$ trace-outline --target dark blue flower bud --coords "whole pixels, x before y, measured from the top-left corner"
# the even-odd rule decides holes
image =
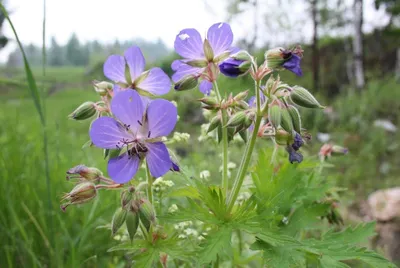
[[[180,167],[175,163],[171,161],[172,163],[172,168],[171,166],[170,170],[176,172],[180,172]]]
[[[291,145],[294,150],[297,151],[298,151],[303,144],[304,143],[302,138],[301,135],[296,132],[295,136],[294,137],[294,141],[292,145]]]
[[[219,65],[219,68],[222,74],[229,77],[237,77],[240,75],[244,74],[249,70],[250,66],[249,62],[247,61],[239,60],[231,58],[229,58],[223,62]]]
[[[303,160],[303,155],[300,153],[294,150],[292,147],[289,146],[285,149],[288,151],[289,155],[289,160],[292,165],[294,162],[301,163]]]

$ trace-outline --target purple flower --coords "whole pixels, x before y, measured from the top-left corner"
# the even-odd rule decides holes
[[[294,162],[301,163],[303,160],[303,155],[300,153],[296,151],[292,148],[288,146],[287,149],[287,150],[289,154],[289,161],[292,165]]]
[[[161,99],[157,99],[152,101],[146,106],[137,92],[133,90],[127,90],[119,93],[111,100],[111,110],[116,119],[109,117],[101,117],[97,119],[92,123],[89,134],[93,143],[100,148],[109,149],[124,149],[126,152],[115,158],[111,158],[108,162],[108,173],[113,180],[118,183],[126,183],[134,177],[139,167],[142,160],[146,159],[151,175],[155,177],[160,177],[174,167],[165,143],[161,142],[161,137],[169,135],[174,128],[177,120],[177,110],[175,106],[168,101]]]
[[[298,76],[302,76],[302,71],[300,65],[301,57],[291,52],[290,51],[287,57],[289,58],[281,65],[286,69],[294,73]]]
[[[203,79],[199,86],[200,91],[205,94],[209,94],[212,88],[212,82],[216,80],[217,75],[216,71],[219,63],[226,59],[231,54],[233,38],[233,34],[230,25],[226,23],[215,23],[208,30],[206,40],[203,41],[199,32],[195,29],[190,28],[180,31],[175,40],[174,46],[177,53],[185,59],[174,61],[170,67],[175,71],[171,79],[176,83],[187,76],[192,76],[198,79],[203,77]]]
[[[247,72],[248,68],[246,69],[241,68],[241,65],[245,63],[246,62],[242,60],[238,60],[231,58],[229,58],[223,62],[219,65],[219,68],[222,74],[229,77],[237,77]]]
[[[108,57],[103,67],[104,75],[114,82],[119,84],[119,89],[123,89],[130,88],[148,92],[152,95],[160,95],[168,93],[171,87],[170,79],[161,68],[156,67],[144,72],[145,66],[145,59],[139,47],[133,46],[125,50],[124,56],[118,55],[112,55]],[[129,81],[125,74],[126,64],[128,67],[130,76]]]

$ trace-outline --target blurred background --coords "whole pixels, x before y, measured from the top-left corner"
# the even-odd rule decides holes
[[[185,28],[197,28],[203,35],[213,23],[224,21],[231,23],[236,45],[253,53],[261,63],[265,50],[278,46],[290,48],[300,43],[305,51],[302,65],[304,76],[300,78],[291,73],[282,72],[281,78],[291,84],[301,85],[314,93],[327,108],[323,111],[302,110],[304,125],[314,137],[304,150],[305,155],[315,158],[324,142],[338,144],[349,148],[349,155],[329,160],[333,167],[326,169],[327,175],[333,178],[339,187],[346,188],[341,205],[346,221],[361,221],[374,209],[367,201],[370,194],[375,191],[400,186],[400,2],[396,0],[148,0],[103,0],[67,1],[47,0],[45,17],[43,0],[2,0],[19,35],[39,88],[45,98],[46,136],[32,101],[23,67],[23,59],[9,24],[0,13],[0,199],[0,267],[115,267],[124,265],[120,257],[106,251],[114,243],[109,233],[98,228],[110,222],[118,200],[118,193],[104,193],[91,204],[69,208],[65,214],[58,208],[61,194],[68,191],[74,186],[65,180],[65,172],[75,165],[84,164],[106,170],[106,164],[99,149],[81,147],[88,139],[88,122],[78,122],[66,119],[68,115],[84,101],[98,99],[91,84],[91,80],[105,80],[102,71],[103,62],[109,54],[120,53],[133,44],[140,46],[146,57],[148,67],[160,66],[171,76],[171,62],[178,57],[172,49],[176,33]],[[179,93],[171,91],[166,98],[178,101],[180,118],[177,131],[191,133],[190,143],[174,145],[182,166],[192,167],[193,175],[206,168],[218,176],[219,165],[214,166],[203,155],[219,158],[214,149],[197,142],[201,124],[205,122],[199,104],[194,100],[202,96],[197,90]],[[400,218],[400,189],[396,194],[384,195],[383,213],[392,215],[381,222],[384,227],[387,222],[395,224],[385,232],[390,237],[400,237],[400,227],[396,219]],[[238,92],[250,86],[252,82],[248,78],[235,79],[221,78],[220,88],[227,92]],[[384,254],[392,258],[400,258],[400,245],[394,239],[381,242],[395,251]],[[238,144],[235,149],[239,156],[242,147]],[[231,159],[239,165],[239,157]],[[260,148],[271,144],[258,143]],[[46,29],[43,40],[43,24]]]

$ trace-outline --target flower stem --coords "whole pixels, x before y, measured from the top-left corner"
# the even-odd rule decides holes
[[[228,214],[232,209],[237,198],[244,180],[245,176],[246,175],[251,158],[257,136],[258,131],[261,123],[262,116],[261,112],[260,93],[259,87],[260,85],[260,81],[255,81],[256,101],[256,119],[254,124],[254,128],[250,139],[247,144],[237,175],[235,179],[233,188],[231,193],[228,198],[227,202],[228,206],[227,210]]]
[[[227,112],[225,109],[221,109],[222,117],[222,132],[223,152],[223,174],[222,179],[221,186],[225,191],[227,197],[229,190],[228,169],[228,130],[225,126],[227,122]],[[219,90],[217,82],[216,81],[212,84],[214,84],[214,88],[216,93],[218,102],[221,103],[222,99]]]
[[[153,195],[152,188],[153,180],[154,180],[150,173],[150,172],[147,162],[146,165],[146,169],[147,185],[147,197],[150,203],[153,203]]]

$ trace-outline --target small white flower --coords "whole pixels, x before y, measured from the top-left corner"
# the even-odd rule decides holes
[[[177,237],[181,239],[185,239],[186,237],[186,235],[185,234],[181,234]]]
[[[203,179],[207,180],[211,175],[209,170],[204,170],[200,172],[200,178]]]
[[[178,208],[176,204],[172,204],[168,209],[168,212],[171,213],[176,213],[174,212],[178,211]]]
[[[235,169],[237,167],[236,163],[232,162],[229,162],[227,166],[229,170],[230,169]]]

